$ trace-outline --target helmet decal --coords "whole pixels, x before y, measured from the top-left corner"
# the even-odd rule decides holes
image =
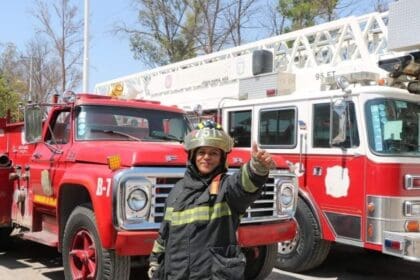
[[[185,138],[185,149],[189,151],[204,146],[208,146],[215,147],[220,149],[226,153],[230,152],[233,146],[233,140],[228,134],[224,132],[220,124],[208,120],[198,124],[196,129],[190,132]]]

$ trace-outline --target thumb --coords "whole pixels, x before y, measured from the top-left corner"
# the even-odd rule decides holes
[[[256,143],[257,142],[253,142],[252,144],[252,148],[251,153],[252,155],[256,155],[258,152],[258,147]]]

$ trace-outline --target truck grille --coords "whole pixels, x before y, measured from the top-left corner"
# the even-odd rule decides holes
[[[259,198],[248,208],[241,221],[241,223],[253,223],[261,221],[271,221],[280,219],[276,213],[276,195],[274,183],[274,178],[269,178]],[[153,192],[152,207],[152,213],[150,222],[161,223],[163,219],[165,202],[170,191],[177,181],[183,177],[157,177]]]

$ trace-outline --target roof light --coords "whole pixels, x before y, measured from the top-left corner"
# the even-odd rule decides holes
[[[379,79],[379,74],[372,72],[362,71],[358,71],[360,72],[356,72],[341,74],[337,74],[334,76],[327,76],[322,79],[322,87],[325,91],[325,89],[335,89],[340,88],[347,93],[351,93],[350,87],[352,84],[369,85],[376,84]]]
[[[110,95],[113,98],[120,98],[122,96],[124,89],[122,83],[117,83],[113,85],[112,84]]]

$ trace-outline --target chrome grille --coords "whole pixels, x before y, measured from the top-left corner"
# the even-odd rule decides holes
[[[156,182],[155,187],[153,191],[153,195],[154,194],[152,203],[153,215],[154,219],[153,222],[158,223],[162,222],[163,219],[165,202],[171,189],[172,189],[176,182],[180,180],[183,177],[173,178],[168,178],[158,177],[160,178],[156,178]]]
[[[248,208],[241,221],[243,223],[247,223],[263,221],[270,221],[282,219],[283,218],[276,215],[276,193],[273,178],[269,178],[268,182],[266,183],[259,198]],[[151,222],[158,223],[162,223],[164,212],[164,205],[167,197],[170,191],[177,181],[183,177],[159,177],[155,178],[155,187],[153,191],[152,208],[152,217]]]
[[[258,220],[262,220],[266,221],[268,219],[273,219],[276,214],[276,205],[275,201],[276,197],[274,182],[274,178],[269,178],[267,182],[264,186],[261,194],[259,198],[251,204],[242,218],[241,222],[243,223],[250,222]]]

